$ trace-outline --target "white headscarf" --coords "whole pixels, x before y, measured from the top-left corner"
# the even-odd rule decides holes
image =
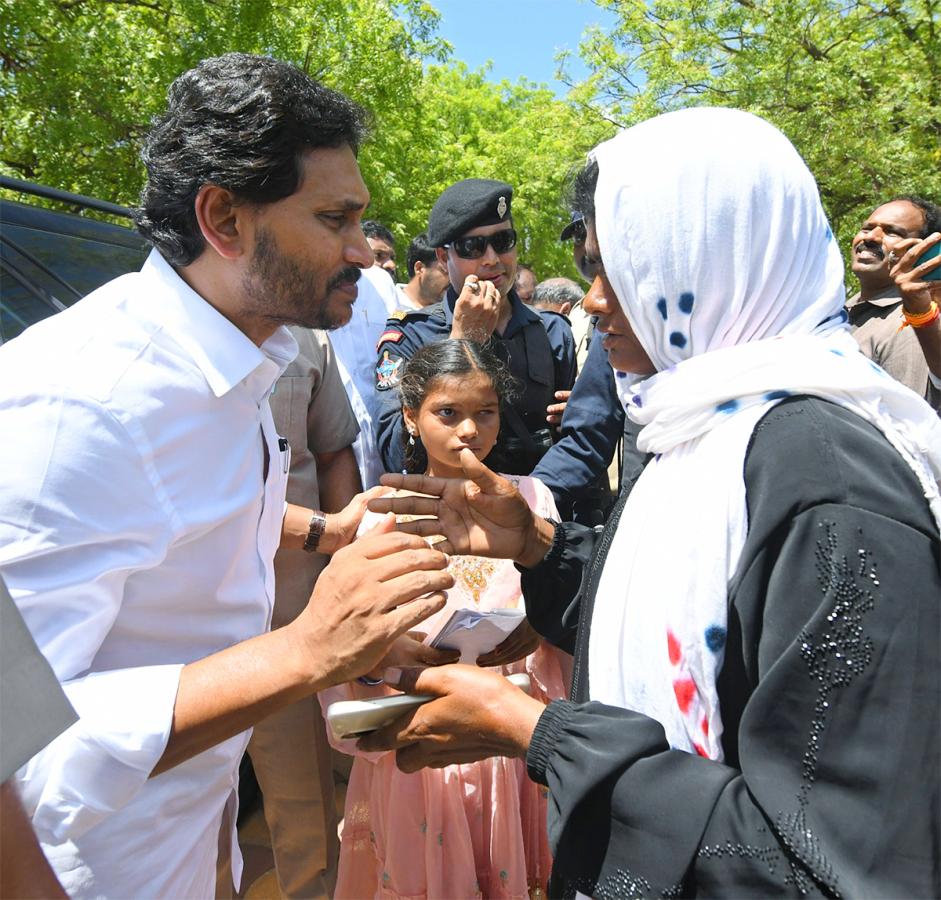
[[[596,599],[589,648],[589,680],[592,698],[642,712],[662,722],[671,745],[720,760],[722,724],[715,684],[724,653],[729,580],[735,572],[747,532],[743,462],[756,422],[776,403],[790,394],[812,394],[845,407],[877,426],[915,472],[941,529],[941,423],[925,402],[861,355],[845,324],[842,258],[820,203],[815,181],[789,141],[769,123],[739,110],[699,108],[662,115],[623,132],[594,151],[599,170],[594,221],[606,274],[657,374],[639,382],[618,372],[618,394],[629,416],[644,426],[637,441],[640,449],[657,454],[638,481],[628,501],[609,552]]]

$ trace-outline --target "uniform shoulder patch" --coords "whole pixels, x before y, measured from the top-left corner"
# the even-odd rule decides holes
[[[404,360],[400,357],[395,359],[391,358],[388,350],[385,350],[376,368],[376,386],[378,390],[389,390],[395,387],[399,381],[402,365]]]
[[[383,343],[388,342],[397,342],[403,338],[403,332],[393,329],[387,329],[382,333],[377,342],[376,349],[377,353]]]
[[[409,311],[405,309],[396,309],[390,314],[389,318],[396,320],[401,320],[407,317]]]

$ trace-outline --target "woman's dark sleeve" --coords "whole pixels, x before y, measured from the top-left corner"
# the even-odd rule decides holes
[[[731,597],[728,657],[736,651],[747,698],[734,716],[739,728],[735,763],[722,764],[669,748],[659,724],[640,714],[595,703],[552,702],[539,721],[527,758],[531,778],[549,787],[549,832],[555,863],[551,893],[570,897],[577,890],[597,898],[672,895],[756,897],[782,896],[917,897],[941,896],[941,800],[939,747],[941,695],[941,587],[937,537],[872,512],[846,505],[821,503],[786,521],[751,560]]]
[[[550,643],[570,653],[574,650],[579,614],[579,602],[584,570],[588,568],[599,533],[593,528],[569,522],[557,524],[552,546],[542,562],[530,569],[520,567],[522,591],[526,605],[527,618],[535,630]]]

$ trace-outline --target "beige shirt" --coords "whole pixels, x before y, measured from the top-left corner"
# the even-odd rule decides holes
[[[926,360],[918,339],[911,327],[900,328],[904,321],[902,313],[902,299],[893,285],[867,301],[861,301],[859,292],[848,300],[847,309],[851,330],[864,355],[878,364],[891,376],[923,397],[935,409],[941,411],[941,391],[931,381]]]
[[[286,496],[288,502],[315,509],[320,509],[319,489],[316,454],[336,452],[351,445],[360,431],[341,380],[335,356],[326,332],[292,326],[290,330],[299,345],[299,354],[278,380],[270,399],[271,410],[278,433],[288,440],[291,450],[291,461]],[[329,560],[326,555],[298,550],[278,550],[274,560],[276,589],[272,629],[291,621],[305,608],[316,579]]]

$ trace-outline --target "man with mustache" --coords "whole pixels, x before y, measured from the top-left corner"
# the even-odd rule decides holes
[[[501,181],[473,178],[454,183],[441,194],[429,215],[428,242],[436,248],[440,264],[447,268],[450,283],[444,301],[422,309],[396,312],[389,320],[377,346],[376,387],[384,398],[377,434],[379,448],[388,471],[401,471],[404,461],[404,430],[396,387],[403,364],[422,345],[450,337],[489,343],[521,384],[519,396],[504,409],[500,437],[488,460],[502,473],[528,475],[555,439],[547,424],[557,422],[561,410],[550,409],[557,400],[565,399],[574,382],[576,372],[575,351],[571,330],[560,320],[548,323],[520,300],[515,287],[517,268],[516,234],[511,211],[513,187]]]
[[[892,199],[874,210],[853,239],[851,267],[860,284],[860,291],[848,300],[847,307],[851,329],[864,354],[884,368],[890,375],[922,396],[936,409],[941,410],[941,319],[936,315],[932,319],[932,284],[939,285],[912,274],[914,260],[937,241],[937,232],[941,231],[941,209],[934,203],[915,197],[906,196]],[[941,297],[941,292],[935,287],[935,297]]]
[[[155,247],[140,273],[126,274],[0,348],[0,471],[0,568],[24,619],[80,718],[17,773],[23,803],[52,866],[70,897],[213,897],[217,863],[231,851],[235,887],[241,876],[235,829],[237,771],[254,723],[330,685],[363,675],[379,664],[393,640],[444,605],[446,557],[420,540],[390,533],[388,522],[349,547],[361,517],[362,496],[333,517],[284,502],[291,450],[273,423],[267,396],[299,349],[284,324],[332,329],[350,320],[360,272],[374,261],[359,222],[370,199],[355,160],[367,119],[362,109],[289,64],[236,52],[200,63],[172,83],[167,112],[155,122],[142,151],[148,176],[136,222]],[[293,621],[270,633],[278,546],[333,554],[307,605]]]

